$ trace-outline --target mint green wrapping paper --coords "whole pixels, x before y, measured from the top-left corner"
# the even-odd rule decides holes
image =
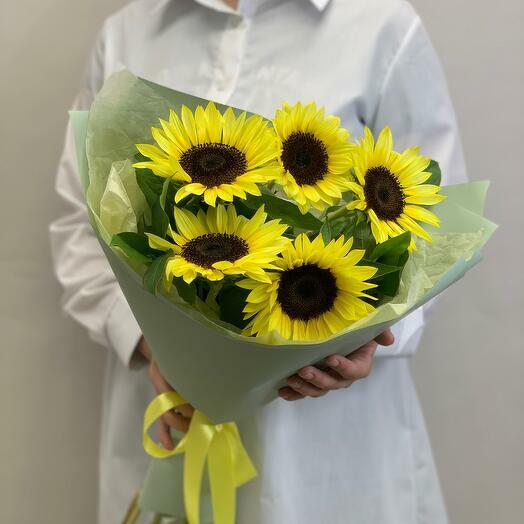
[[[320,342],[304,343],[284,341],[274,334],[259,338],[245,337],[217,320],[207,311],[189,306],[174,291],[168,296],[151,294],[142,287],[141,276],[145,268],[130,265],[123,254],[107,246],[116,231],[136,231],[137,218],[149,210],[138,190],[130,162],[136,151],[134,144],[151,142],[150,129],[161,117],[167,119],[169,108],[179,109],[182,103],[193,109],[206,101],[147,82],[124,70],[109,78],[89,112],[71,112],[71,120],[74,128],[80,176],[93,226],[116,277],[166,379],[184,398],[216,423],[238,420],[252,414],[261,406],[276,398],[278,388],[285,384],[285,379],[303,366],[318,363],[333,353],[348,354],[433,298],[462,277],[480,258],[480,250],[497,226],[482,216],[488,183],[478,182],[441,188],[447,199],[432,208],[441,219],[441,226],[437,231],[430,228],[434,239],[432,244],[417,240],[418,250],[412,254],[404,270],[398,295],[389,303],[382,305],[373,313],[340,333]],[[173,485],[172,478],[181,478],[181,456],[154,462],[142,494],[141,505],[146,509],[175,516],[183,515],[182,485]],[[209,496],[205,488],[203,498],[204,523]]]

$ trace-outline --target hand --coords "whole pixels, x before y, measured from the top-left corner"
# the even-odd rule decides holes
[[[183,404],[172,410],[171,410],[160,417],[157,422],[157,431],[158,437],[164,448],[171,449],[174,447],[172,438],[170,434],[170,427],[182,432],[187,432],[194,410],[190,404]],[[150,362],[149,367],[149,378],[153,385],[157,395],[169,391],[173,391],[173,389],[167,382],[161,373],[156,363],[152,357],[150,348],[144,338],[142,337],[137,345],[136,350]]]
[[[369,375],[372,367],[374,354],[378,345],[388,346],[394,343],[394,336],[389,328],[373,340],[364,345],[345,357],[340,355],[330,355],[326,361],[330,369],[325,371],[313,366],[304,367],[287,379],[288,386],[279,389],[279,396],[284,399],[290,401],[298,400],[307,397],[320,397],[332,390],[350,387],[352,383]]]

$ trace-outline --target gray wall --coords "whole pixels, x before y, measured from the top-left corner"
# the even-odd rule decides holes
[[[520,155],[523,134],[524,46],[524,3],[520,0],[491,1],[413,0],[425,20],[445,68],[461,128],[469,174],[472,179],[492,179],[492,185],[486,213],[501,226],[486,250],[484,262],[444,295],[425,335],[413,367],[432,440],[443,487],[453,524],[511,524],[523,521],[524,515],[524,388],[522,378],[524,366],[524,278],[520,269],[524,251],[522,242],[524,223],[518,191],[524,189]]]
[[[54,214],[53,178],[62,143],[68,105],[73,98],[91,41],[104,16],[126,3],[122,0],[64,1],[4,0],[0,6],[1,81],[0,146],[4,187],[1,191],[0,219],[3,226],[0,261],[1,293],[0,413],[2,431],[0,435],[0,523],[13,524],[36,522],[43,524],[92,524],[95,519],[97,447],[104,351],[90,343],[81,329],[62,317],[57,306],[60,292],[52,278],[46,226]],[[461,126],[471,178],[491,178],[493,182],[487,213],[502,226],[485,253],[485,261],[441,299],[413,366],[432,439],[452,522],[458,524],[511,524],[520,522],[524,511],[523,493],[524,389],[520,376],[524,367],[522,315],[524,289],[521,269],[523,220],[518,190],[523,191],[521,158],[523,69],[522,0],[488,1],[414,0],[432,35],[448,75]]]

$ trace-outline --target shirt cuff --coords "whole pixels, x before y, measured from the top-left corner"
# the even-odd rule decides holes
[[[129,368],[138,342],[142,336],[142,332],[122,292],[119,289],[119,293],[114,303],[106,324],[107,337],[111,347],[115,350],[124,366]]]

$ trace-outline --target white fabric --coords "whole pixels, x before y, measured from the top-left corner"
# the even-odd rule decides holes
[[[391,125],[398,150],[419,143],[423,153],[441,161],[444,184],[464,181],[465,169],[454,115],[443,74],[421,21],[407,2],[395,0],[242,0],[237,13],[218,0],[142,0],[133,2],[106,21],[97,39],[82,91],[75,102],[76,108],[88,108],[93,96],[111,73],[124,65],[138,75],[183,91],[271,116],[282,101],[315,101],[340,117],[353,136],[361,136],[365,123],[376,133],[385,125]],[[289,403],[278,399],[241,424],[246,445],[256,461],[261,476],[239,491],[239,524],[440,524],[447,521],[424,424],[406,358],[383,358],[410,355],[415,351],[423,330],[423,312],[419,310],[394,329],[398,339],[392,347],[379,349],[372,375],[347,390],[333,392],[321,399]],[[144,369],[133,369],[131,357],[140,332],[88,223],[77,173],[71,136],[69,131],[57,178],[57,190],[65,203],[61,218],[51,225],[51,239],[58,277],[64,287],[64,309],[87,328],[93,339],[116,351],[109,353],[104,403],[100,465],[100,524],[118,524],[130,499],[140,485],[148,461],[140,447],[141,415],[152,394]]]

